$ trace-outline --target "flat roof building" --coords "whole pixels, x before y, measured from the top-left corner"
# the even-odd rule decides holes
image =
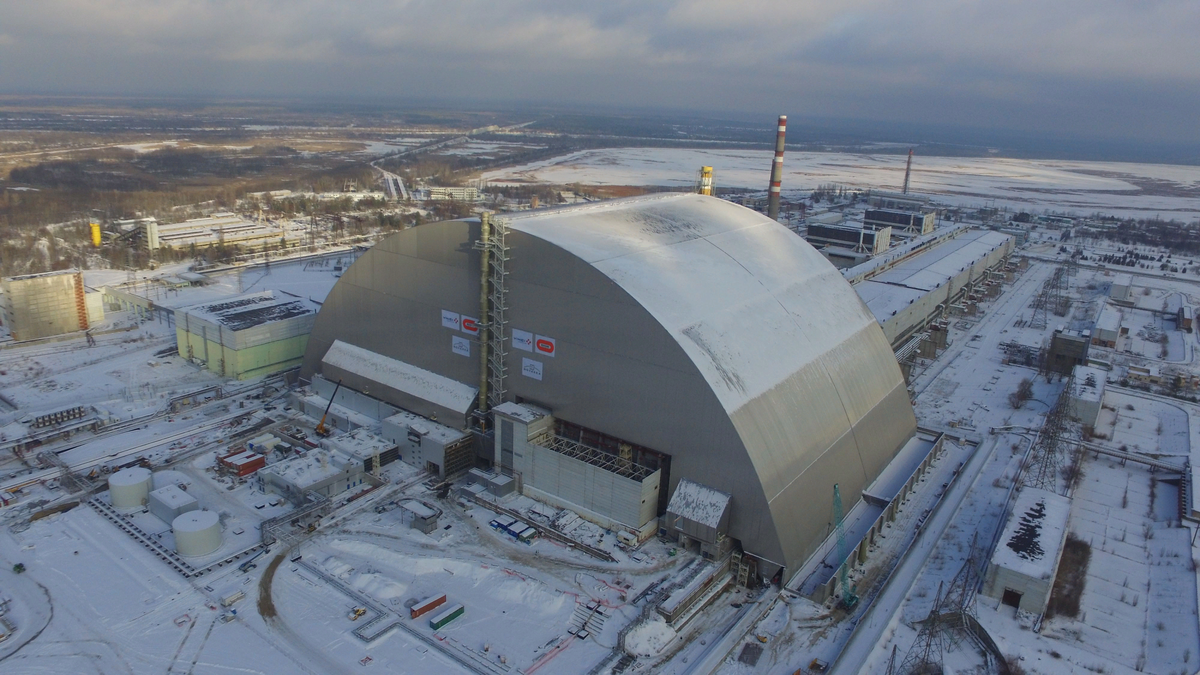
[[[276,372],[299,365],[303,357],[319,305],[310,300],[281,291],[268,290],[182,308],[175,311],[175,326],[179,355],[202,364],[210,370],[222,376],[244,379]]]

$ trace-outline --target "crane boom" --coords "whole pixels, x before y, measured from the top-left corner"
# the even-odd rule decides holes
[[[314,430],[317,435],[323,437],[330,435],[332,433],[325,423],[330,409],[343,381],[339,380],[332,395],[320,421]]]

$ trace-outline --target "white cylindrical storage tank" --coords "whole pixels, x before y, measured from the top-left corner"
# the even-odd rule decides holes
[[[111,474],[108,479],[111,505],[118,508],[125,508],[140,507],[145,505],[153,482],[151,470],[141,467],[130,467]]]
[[[221,544],[221,530],[218,516],[215,512],[204,510],[197,510],[184,513],[174,519],[172,527],[175,538],[177,553],[183,556],[201,556],[209,554],[217,550]]]

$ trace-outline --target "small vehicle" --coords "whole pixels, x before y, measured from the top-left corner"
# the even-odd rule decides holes
[[[366,609],[362,607],[355,607],[349,612],[348,618],[352,621],[356,621],[360,618],[366,613]]]

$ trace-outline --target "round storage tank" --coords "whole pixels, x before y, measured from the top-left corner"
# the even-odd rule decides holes
[[[125,508],[140,507],[145,505],[153,482],[151,470],[140,467],[130,467],[111,474],[108,480],[110,493],[110,499],[113,506],[119,508]]]
[[[221,532],[219,518],[215,512],[204,510],[197,510],[184,513],[175,518],[172,524],[173,533],[175,537],[177,553],[183,556],[201,556],[209,554],[217,550],[221,544]]]

